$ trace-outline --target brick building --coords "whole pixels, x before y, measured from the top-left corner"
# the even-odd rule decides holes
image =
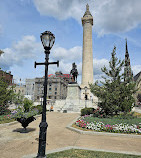
[[[13,76],[10,71],[8,72],[6,72],[2,70],[0,70],[0,78],[3,77],[4,77],[8,85],[12,85],[13,77]]]

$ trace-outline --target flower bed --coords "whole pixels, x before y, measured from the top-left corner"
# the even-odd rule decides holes
[[[132,133],[141,134],[141,124],[137,125],[134,124],[130,125],[126,123],[115,124],[113,125],[105,124],[102,122],[95,121],[93,122],[88,122],[84,120],[85,118],[86,117],[82,117],[77,121],[75,122],[76,126],[78,126],[82,128],[89,129],[96,131],[103,132],[101,131],[116,133]]]
[[[11,115],[1,115],[0,118],[0,124],[12,122],[15,120],[12,118],[11,119]]]

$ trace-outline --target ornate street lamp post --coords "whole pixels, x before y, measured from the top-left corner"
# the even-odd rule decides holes
[[[42,33],[40,37],[41,39],[41,41],[45,50],[45,62],[43,63],[36,63],[35,61],[35,67],[36,69],[36,65],[45,65],[45,72],[44,89],[44,94],[43,103],[42,118],[41,122],[39,126],[40,127],[39,140],[38,153],[36,158],[46,158],[45,152],[46,146],[46,133],[48,125],[46,121],[46,107],[47,101],[46,103],[47,92],[47,88],[48,72],[48,65],[53,64],[57,64],[58,67],[59,65],[59,61],[55,62],[49,62],[49,58],[50,50],[52,47],[55,41],[55,37],[50,31],[46,31]]]
[[[44,87],[45,86],[41,87],[41,99],[40,97],[41,101],[41,108],[43,106],[43,102],[44,92]]]

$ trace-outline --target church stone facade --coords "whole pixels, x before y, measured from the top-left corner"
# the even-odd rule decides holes
[[[135,95],[136,105],[140,105],[139,104],[141,105],[141,103],[139,103],[139,101],[137,97],[139,96],[137,95],[141,95],[141,70],[139,73],[134,76],[134,80],[136,84],[136,88],[138,89]]]

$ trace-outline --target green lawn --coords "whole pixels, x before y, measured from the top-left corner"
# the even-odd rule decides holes
[[[8,116],[10,115],[0,115],[0,124],[7,123],[15,121],[15,119],[12,119]]]
[[[99,121],[104,123],[105,125],[108,124],[113,125],[122,123],[126,123],[130,125],[133,124],[139,125],[137,124],[141,123],[141,118],[137,118],[127,119],[120,119],[115,117],[111,118],[105,118],[91,117],[86,117],[84,120],[90,123],[91,122],[95,122],[93,121],[99,122]]]
[[[141,156],[131,155],[122,154],[116,153],[105,152],[93,151],[86,150],[70,149],[72,150],[67,150],[60,152],[49,154],[48,153],[47,158],[140,158]]]

